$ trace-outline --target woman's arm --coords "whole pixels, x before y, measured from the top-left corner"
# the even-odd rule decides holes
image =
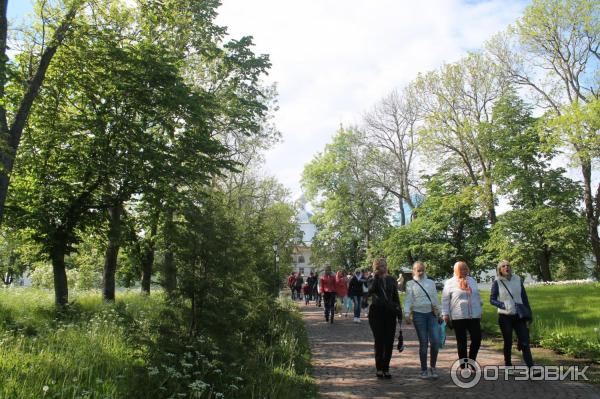
[[[390,299],[393,303],[397,304],[399,309],[401,309],[401,306],[399,298],[399,293],[397,288],[397,284],[395,280],[395,279],[390,277],[389,279],[389,283],[391,283],[392,291],[392,298]]]
[[[501,309],[505,309],[505,303],[498,300],[499,290],[498,281],[494,280],[492,284],[490,298],[490,304],[496,307]]]
[[[530,308],[530,306],[527,294],[524,286],[523,279],[521,279],[521,299],[523,304],[529,308]]]
[[[377,291],[380,284],[379,285],[380,278],[375,276],[369,281],[367,281],[368,291],[368,296],[377,295]]]
[[[411,288],[412,288],[414,283],[412,281],[408,281],[406,285],[404,304],[404,308],[405,316],[407,319],[411,310],[413,302],[413,292]]]
[[[450,311],[451,289],[451,280],[448,280],[444,286],[442,293],[442,315],[445,316],[450,315]]]

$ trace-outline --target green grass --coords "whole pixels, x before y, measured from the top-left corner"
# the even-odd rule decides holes
[[[142,298],[136,293],[121,293],[119,300],[114,304],[104,304],[97,292],[80,293],[67,309],[59,311],[53,305],[53,292],[34,289],[5,289],[0,291],[0,398],[92,398],[119,397],[124,393],[131,393],[132,381],[136,381],[144,361],[145,354],[141,348],[132,344],[128,330],[132,320],[148,320],[147,316],[160,306],[160,297]]]
[[[530,338],[534,344],[576,357],[587,358],[596,362],[600,362],[600,336],[598,330],[600,326],[600,283],[574,285],[526,287],[534,318],[530,328]],[[489,304],[489,292],[481,292],[484,305],[482,324],[483,330],[490,334],[500,335],[497,318],[497,309]]]
[[[530,327],[530,339],[533,344],[575,357],[588,359],[600,364],[600,283],[559,285],[526,287],[528,296],[534,316],[534,320]],[[483,308],[482,327],[483,331],[496,337],[500,337],[497,309],[489,303],[490,291],[480,291],[481,297],[484,304]],[[404,294],[400,294],[402,304]],[[441,304],[441,292],[439,295]]]
[[[135,292],[120,292],[114,305],[104,303],[99,292],[81,292],[72,297],[73,302],[64,310],[55,309],[53,292],[37,289],[13,289],[0,289],[0,398],[23,399],[36,398],[169,398],[173,397],[204,398],[242,397],[247,398],[297,398],[316,397],[316,386],[310,375],[310,351],[304,325],[295,307],[287,302],[266,305],[238,324],[237,330],[222,331],[216,336],[188,334],[185,312],[168,305],[159,292],[147,297]],[[246,346],[239,346],[242,341],[253,342]]]

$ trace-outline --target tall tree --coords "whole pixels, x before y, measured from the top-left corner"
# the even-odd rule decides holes
[[[444,65],[440,70],[421,75],[416,79],[416,86],[420,93],[419,100],[426,121],[424,129],[420,130],[420,143],[426,149],[425,158],[429,160],[440,160],[446,169],[454,168],[468,176],[472,185],[478,189],[481,201],[486,207],[490,224],[494,224],[496,220],[496,199],[492,177],[493,164],[491,160],[483,126],[491,121],[492,104],[499,98],[506,86],[503,76],[495,65],[481,52],[471,53],[456,63]]]
[[[410,85],[401,92],[394,90],[380,101],[363,117],[364,121],[367,142],[376,152],[376,161],[370,163],[369,168],[372,172],[374,181],[397,198],[402,225],[407,223],[404,206],[405,202],[411,210],[415,208],[414,193],[416,187],[413,166],[416,159],[416,144],[417,124],[420,119],[419,111],[413,91]]]
[[[417,215],[416,219],[408,225],[395,228],[382,245],[383,249],[393,268],[409,267],[416,260],[427,262],[429,273],[434,276],[445,277],[451,276],[453,263],[459,260],[466,261],[475,273],[487,266],[481,263],[479,258],[484,254],[484,247],[488,237],[485,210],[479,203],[477,191],[468,178],[461,174],[449,173],[443,170],[434,175],[426,177],[426,198],[414,211]]]
[[[531,116],[531,109],[512,91],[508,91],[495,105],[493,112],[493,121],[489,128],[489,139],[494,150],[492,154],[495,163],[494,176],[498,186],[498,192],[507,197],[512,209],[502,215],[492,231],[487,247],[497,252],[497,257],[511,259],[514,264],[546,281],[552,280],[559,263],[569,262],[582,264],[587,244],[585,237],[585,225],[577,209],[577,202],[581,191],[578,185],[566,177],[564,168],[551,168],[551,163],[557,151],[543,138],[544,119],[537,120]]]
[[[515,83],[529,89],[539,105],[545,107],[549,113],[557,117],[554,129],[571,147],[573,158],[580,166],[583,185],[583,197],[588,233],[596,263],[595,274],[600,277],[600,238],[598,232],[600,213],[600,184],[593,188],[593,165],[600,155],[598,151],[598,130],[597,105],[600,95],[598,67],[600,60],[600,3],[595,0],[536,0],[526,9],[522,18],[504,34],[497,35],[488,45],[488,49],[508,77]]]
[[[218,70],[225,64],[229,68],[222,78],[224,92],[208,90],[199,85],[193,85],[180,67],[180,53],[171,53],[163,41],[154,42],[137,31],[130,35],[128,21],[141,10],[119,3],[117,8],[108,4],[97,10],[110,17],[112,29],[104,29],[105,24],[88,23],[87,29],[72,38],[69,52],[58,53],[60,62],[52,67],[53,90],[48,89],[28,130],[28,151],[19,160],[21,175],[17,177],[21,188],[13,198],[19,223],[37,227],[36,236],[52,255],[56,279],[57,304],[65,304],[69,297],[63,260],[77,241],[77,232],[104,211],[109,224],[104,279],[104,295],[106,300],[114,300],[114,278],[117,257],[121,243],[121,218],[124,204],[132,195],[147,192],[145,198],[160,198],[166,221],[175,220],[177,207],[184,201],[190,201],[187,187],[191,184],[208,184],[221,169],[233,166],[219,137],[220,120],[233,117],[242,118],[238,125],[249,135],[254,122],[251,116],[265,108],[259,99],[243,97],[242,86],[257,83],[252,74],[260,75],[266,67],[266,60],[250,64],[247,48],[251,43],[235,44],[212,55],[210,65]],[[247,72],[254,81],[229,82],[231,76],[241,76]],[[97,13],[81,18],[80,25],[98,17]],[[213,43],[211,49],[220,49],[218,43]],[[44,193],[32,197],[31,192]],[[166,226],[165,233],[173,232]]]
[[[387,214],[390,199],[389,192],[373,185],[371,180],[365,173],[365,165],[369,156],[368,149],[363,145],[364,138],[361,132],[355,129],[340,128],[332,143],[326,146],[324,153],[317,155],[304,169],[302,180],[307,199],[316,201],[317,207],[315,221],[319,231],[314,241],[314,246],[317,259],[321,258],[322,263],[336,261],[345,267],[355,267],[365,259],[374,241],[381,240],[386,233],[388,227]]]
[[[79,0],[66,1],[63,5],[64,11],[58,19],[57,23],[46,17],[46,13],[51,14],[45,7],[47,2],[39,2],[37,8],[40,15],[44,33],[41,37],[41,43],[30,53],[30,60],[34,60],[36,67],[30,69],[24,80],[23,89],[16,99],[8,97],[5,87],[11,80],[11,68],[8,53],[8,21],[7,16],[8,0],[2,0],[0,4],[0,224],[2,223],[11,175],[21,140],[21,137],[34,102],[45,79],[46,73],[56,52],[62,44],[67,34],[72,30],[75,17],[86,2]],[[45,38],[49,31],[49,39]]]

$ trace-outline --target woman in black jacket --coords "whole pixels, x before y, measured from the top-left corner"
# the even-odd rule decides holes
[[[360,315],[362,298],[365,292],[366,284],[366,280],[360,268],[357,268],[354,273],[354,274],[350,280],[348,290],[348,295],[353,302],[354,310],[354,317],[353,321],[356,323],[360,323]]]
[[[396,281],[394,278],[388,275],[386,259],[380,258],[373,262],[374,277],[370,284],[368,293],[372,300],[369,310],[369,324],[374,336],[375,346],[375,360],[377,372],[376,373],[377,378],[383,378],[390,379],[389,366],[392,354],[397,320],[401,322],[401,315],[402,315]]]

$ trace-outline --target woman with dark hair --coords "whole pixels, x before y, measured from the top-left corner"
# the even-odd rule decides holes
[[[319,282],[320,292],[323,298],[324,306],[325,321],[332,323],[334,322],[334,315],[336,292],[336,283],[335,276],[332,272],[331,266],[327,265],[325,268],[324,274],[320,277]]]
[[[369,310],[368,319],[374,338],[376,373],[377,378],[383,378],[390,379],[389,366],[391,358],[396,329],[396,321],[401,322],[401,315],[402,315],[396,281],[393,277],[389,276],[385,259],[379,257],[373,263],[374,276],[370,283],[368,293],[372,300]]]
[[[504,260],[499,263],[497,267],[497,278],[493,283],[491,289],[490,303],[494,306],[498,308],[498,321],[503,338],[504,344],[504,358],[505,366],[512,366],[511,354],[513,339],[513,330],[516,332],[519,346],[522,352],[524,363],[531,368],[534,364],[529,343],[529,330],[527,324],[528,320],[519,317],[517,310],[518,305],[525,306],[531,314],[528,298],[522,280],[518,275],[513,275],[509,262]]]

